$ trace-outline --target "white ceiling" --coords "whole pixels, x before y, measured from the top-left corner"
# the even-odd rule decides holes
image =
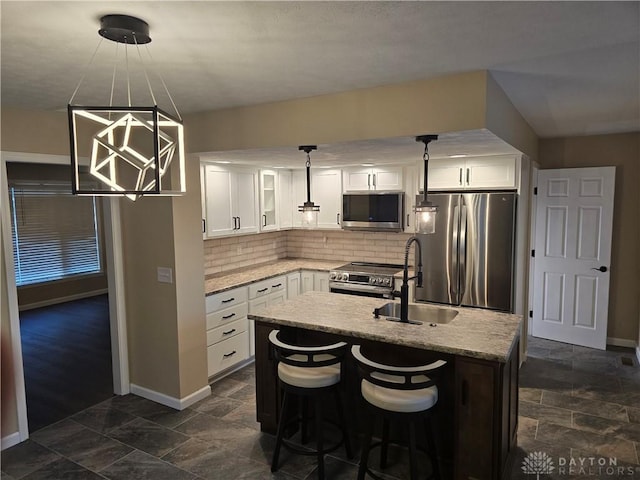
[[[145,19],[150,25],[152,62],[145,63],[160,70],[181,114],[185,113],[325,94],[487,68],[538,135],[542,137],[640,131],[640,1],[501,2],[298,2],[130,1],[126,2],[56,1],[1,1],[1,105],[50,110],[64,109],[84,71],[88,72],[74,103],[107,103],[116,44],[103,41],[89,70],[85,68],[99,42],[99,17],[109,13],[124,13]],[[500,141],[486,132],[469,132],[479,143],[465,142],[469,149],[492,150]],[[157,83],[154,89],[161,107],[172,110]],[[143,81],[132,68],[132,85],[147,85]],[[132,65],[138,53],[130,49],[129,60]],[[133,88],[133,103],[143,95]]]

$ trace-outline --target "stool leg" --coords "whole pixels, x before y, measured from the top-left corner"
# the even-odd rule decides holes
[[[308,396],[300,396],[299,409],[300,407],[301,435],[301,442],[304,446],[308,441],[308,426],[307,424],[308,418],[307,414],[308,410]]]
[[[366,429],[364,441],[361,451],[361,455],[359,467],[357,480],[364,480],[366,471],[368,466],[368,459],[373,432],[373,427],[374,419],[373,415],[370,415],[366,424]]]
[[[284,391],[283,395],[282,408],[280,414],[280,418],[278,423],[276,439],[276,443],[272,459],[271,468],[272,473],[278,470],[278,463],[279,455],[282,443],[286,420],[286,414],[289,401],[289,396],[288,392]]]
[[[431,459],[432,473],[432,478],[435,480],[440,480],[439,458],[437,449],[435,433],[432,422],[428,414],[424,419],[425,424],[428,447]]]
[[[344,440],[346,453],[348,458],[351,459],[353,458],[353,451],[352,451],[345,418],[339,391],[335,389],[334,393],[337,407],[338,415],[339,420]]]
[[[316,434],[317,448],[316,446],[318,452],[317,456],[318,466],[318,480],[324,480],[324,455],[322,451],[323,449],[323,409],[322,402],[323,398],[321,397],[319,398],[314,398],[315,408],[315,413],[316,419],[315,423],[316,427]]]
[[[388,451],[389,435],[389,420],[384,417],[383,422],[382,437],[381,442],[380,459],[380,463],[381,469],[387,468]]]
[[[416,434],[415,425],[413,422],[409,422],[409,445],[410,467],[410,480],[418,480],[417,462],[416,453],[417,449],[416,444]]]

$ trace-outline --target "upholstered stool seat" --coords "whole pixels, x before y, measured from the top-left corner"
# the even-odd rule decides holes
[[[359,345],[352,346],[352,353],[357,363],[361,379],[361,393],[372,416],[367,423],[367,431],[362,450],[358,474],[358,479],[363,480],[366,474],[376,479],[382,478],[371,471],[368,465],[368,459],[371,448],[380,444],[381,449],[380,460],[381,468],[386,468],[390,426],[391,422],[405,425],[409,433],[410,479],[416,480],[418,476],[416,436],[416,425],[423,421],[427,432],[427,438],[431,460],[431,478],[439,479],[439,468],[435,437],[430,422],[429,414],[438,401],[438,389],[431,375],[447,363],[439,360],[428,365],[413,367],[398,367],[375,362],[363,355]],[[383,421],[382,440],[372,445],[374,420],[381,416]]]
[[[342,365],[347,349],[347,343],[339,342],[331,345],[315,347],[307,347],[292,345],[284,342],[278,337],[279,331],[274,329],[269,336],[269,340],[273,347],[276,361],[279,384],[283,392],[283,400],[277,430],[276,444],[272,460],[271,471],[277,471],[280,450],[282,446],[296,453],[304,455],[316,455],[318,464],[318,479],[324,479],[324,455],[337,449],[344,443],[347,456],[351,458],[352,454],[338,387],[340,386]],[[303,444],[306,438],[306,398],[314,402],[316,446],[315,450],[303,449],[284,437],[286,427],[294,423],[301,423]],[[325,446],[323,430],[325,423],[334,423],[324,418],[324,405],[326,394],[334,394],[339,420],[337,426],[341,430],[342,438],[331,446]],[[290,395],[297,395],[305,400],[300,416],[291,420],[287,420],[291,415]]]

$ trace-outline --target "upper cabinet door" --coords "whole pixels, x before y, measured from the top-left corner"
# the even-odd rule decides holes
[[[510,157],[505,157],[486,159],[475,159],[467,160],[465,178],[468,188],[516,188],[516,160],[514,155]]]
[[[395,167],[376,167],[373,171],[373,185],[375,190],[386,191],[402,191],[404,187],[403,184],[403,167],[393,166]]]
[[[433,159],[429,161],[428,190],[496,189],[516,189],[518,177],[517,172],[517,159],[515,155],[495,157],[477,157],[465,159]],[[420,177],[420,189],[422,189],[424,181]]]
[[[258,231],[258,225],[257,221],[258,213],[258,200],[257,195],[258,189],[256,172],[252,171],[235,171],[236,183],[233,198],[232,210],[236,219],[236,233],[242,234],[249,233],[253,233]]]
[[[278,224],[280,229],[289,229],[293,227],[294,212],[293,207],[295,207],[294,203],[292,179],[292,172],[289,170],[278,170],[278,196],[277,194],[278,209],[277,213],[278,217]]]
[[[265,231],[276,230],[278,227],[278,179],[276,171],[266,170],[260,170],[260,230]]]
[[[203,188],[205,215],[204,213],[206,237],[215,237],[243,233],[252,233],[258,231],[258,181],[257,172],[253,170],[228,169],[215,165],[204,165],[204,175]]]
[[[367,167],[365,168],[345,169],[343,172],[344,192],[352,191],[367,191],[373,188],[372,183],[372,172],[371,168]]]
[[[368,167],[360,168],[349,168],[343,170],[343,191],[347,192],[377,190],[382,191],[403,191],[403,168],[400,166],[390,166],[388,167],[378,167],[372,168]]]
[[[318,215],[318,228],[338,229],[341,228],[342,179],[341,171],[332,169],[330,170],[321,169],[312,173],[311,183],[312,201],[321,207]]]
[[[216,166],[206,165],[204,168],[204,195],[205,199],[204,203],[206,209],[205,218],[206,236],[211,237],[230,234],[234,232],[235,227],[232,212],[232,174],[229,170],[220,169]]]

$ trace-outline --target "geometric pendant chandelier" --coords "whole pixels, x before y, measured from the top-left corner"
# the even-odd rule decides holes
[[[133,200],[143,195],[180,195],[186,191],[185,178],[185,156],[183,123],[163,80],[158,74],[166,93],[176,111],[176,117],[158,108],[148,74],[139,47],[150,42],[148,23],[137,18],[125,15],[107,15],[101,18],[100,36],[116,43],[116,59],[114,63],[109,105],[85,106],[72,104],[86,74],[81,79],[69,102],[68,109],[71,161],[72,171],[72,193],[79,195],[124,195]],[[137,52],[154,106],[132,106],[129,46]],[[127,105],[114,106],[113,102],[117,73],[117,47],[124,43],[126,66],[126,87]],[[98,50],[100,43],[86,69],[89,70]]]

